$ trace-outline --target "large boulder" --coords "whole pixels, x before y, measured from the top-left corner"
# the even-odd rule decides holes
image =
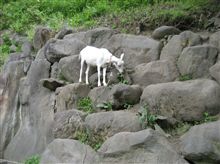
[[[56,103],[55,107],[56,111],[61,111],[68,110],[72,109],[77,108],[77,104],[78,100],[84,97],[88,96],[88,94],[90,91],[90,89],[88,85],[84,84],[76,83],[72,83],[74,84],[69,84],[63,87],[57,88],[56,93]]]
[[[220,84],[220,61],[219,61],[209,69],[209,71],[212,77]]]
[[[209,42],[210,44],[218,48],[218,49],[220,53],[220,31],[213,33],[210,37]]]
[[[184,49],[179,57],[177,64],[179,71],[181,74],[182,75],[191,75],[193,79],[194,78],[209,77],[209,68],[213,65],[215,64],[218,54],[218,49],[212,46],[208,45],[200,45],[202,46],[198,46],[188,47]]]
[[[76,140],[66,139],[55,139],[54,141],[49,144],[41,156],[41,163],[65,163],[78,164],[82,163],[91,164],[98,163],[99,159],[97,154],[91,147],[87,146]]]
[[[72,55],[74,56],[65,57],[61,59],[58,66],[60,71],[58,77],[60,79],[65,80],[71,82],[77,82],[79,81],[80,69],[80,63],[79,56],[77,55]],[[96,67],[91,67],[91,68],[89,72],[89,77],[94,73],[96,72]],[[86,66],[84,63],[84,67],[82,77],[83,81],[85,82],[85,74]]]
[[[197,80],[193,80],[182,82],[173,82],[150,85],[145,88],[141,97],[141,104],[147,104],[150,111],[154,113],[172,118],[175,118],[180,121],[198,121],[203,119],[204,112],[208,112],[211,116],[220,112],[220,87],[215,81],[206,79],[199,79]]]
[[[63,81],[51,78],[44,78],[46,79],[41,79],[40,82],[42,85],[43,86],[46,88],[50,89],[50,90],[54,91],[57,89],[55,88],[61,87],[65,85],[65,82]]]
[[[35,30],[35,33],[33,39],[33,45],[36,50],[38,50],[44,46],[46,42],[50,39],[51,35],[51,29],[50,29],[46,27],[39,26],[39,28],[38,26]]]
[[[20,105],[16,108],[19,114],[14,118],[20,119],[21,123],[16,125],[18,129],[17,132],[13,137],[13,138],[8,145],[4,153],[4,158],[8,160],[14,161],[21,162],[30,157],[37,154],[41,154],[44,150],[47,145],[53,140],[53,137],[51,128],[53,119],[54,111],[53,112],[54,94],[47,89],[43,88],[39,88],[34,94],[30,95],[28,92],[23,94],[29,95],[28,102]]]
[[[53,39],[48,42],[46,46],[45,55],[48,61],[52,63],[57,62],[62,58],[65,57],[72,55],[77,55],[85,46],[86,48],[86,44],[79,40],[75,39],[67,39],[63,40]]]
[[[5,149],[12,139],[18,130],[18,126],[20,122],[19,118],[14,116],[19,115],[19,111],[17,109],[17,105],[19,104],[18,95],[19,87],[21,84],[20,80],[25,76],[25,74],[23,70],[24,65],[24,61],[12,61],[7,64],[7,67],[3,71],[3,75],[1,75],[1,83],[0,104],[0,129],[1,133],[0,138],[0,158],[3,158],[3,153]]]
[[[126,111],[111,111],[109,112],[104,112],[94,113],[87,116],[85,120],[85,125],[88,130],[93,134],[95,135],[96,134],[109,137],[119,132],[135,132],[141,130],[141,125],[137,115],[134,113],[133,113]]]
[[[207,164],[220,163],[220,147],[219,149],[220,141],[220,121],[216,121],[216,122],[207,123],[195,126],[194,126],[185,134],[181,137],[181,150],[186,159],[194,163],[202,164],[206,163]]]
[[[95,29],[89,30],[85,32],[74,33],[66,36],[65,35],[64,39],[71,39],[76,38],[84,42],[88,45],[91,45],[97,47],[101,47],[106,41],[110,39],[110,38],[115,32],[111,29],[103,27],[99,27],[101,28],[97,28]]]
[[[107,85],[117,84],[119,83],[132,84],[132,81],[130,76],[126,71],[122,74],[120,74],[116,68],[107,69],[108,72],[106,74],[106,79]],[[97,72],[95,73],[89,77],[89,82],[92,87],[97,87],[98,85],[98,74]],[[101,80],[102,83],[103,78],[102,74],[100,78]]]
[[[115,55],[119,57],[123,51],[124,55],[125,53],[124,60],[128,69],[132,69],[136,66],[142,63],[147,63],[151,61],[155,61],[155,60],[159,59],[160,49],[161,51],[162,46],[160,42],[152,39],[145,36],[139,36],[123,34],[116,34],[118,35],[113,35],[103,47],[107,48],[108,49]]]
[[[171,62],[164,60],[160,60],[156,61],[153,61],[149,63],[146,64],[146,63],[141,64],[135,67],[135,71],[132,75],[132,79],[134,84],[137,84],[143,86],[147,86],[151,84],[161,83],[173,81],[179,76],[179,74],[175,65]]]
[[[168,60],[174,62],[175,64],[177,60],[183,49],[184,48],[190,46],[194,46],[203,44],[202,43],[202,39],[200,35],[192,32],[190,31],[184,31],[178,35],[174,35],[163,48],[161,52],[160,59],[164,60]]]
[[[188,162],[183,159],[175,150],[165,137],[156,132],[151,129],[141,131],[137,132],[122,132],[114,135],[106,140],[98,151],[102,158],[101,157],[101,162],[110,164],[111,163],[139,163],[152,164],[161,163],[172,164],[176,163],[181,164],[187,164]]]
[[[66,35],[73,33],[73,30],[72,29],[67,27],[63,27],[55,36],[55,39],[63,39],[65,36]]]
[[[180,33],[181,32],[180,30],[173,26],[162,26],[158,28],[153,31],[152,36],[154,39],[161,39],[165,37],[165,36],[172,35],[176,35]]]
[[[14,130],[13,138],[11,140],[8,140],[8,144],[5,150],[4,154],[4,158],[8,160],[12,160],[20,162],[36,154],[40,154],[46,148],[47,144],[51,142],[53,138],[51,128],[51,124],[53,120],[54,110],[54,93],[38,84],[42,78],[49,78],[50,64],[47,60],[43,59],[36,59],[31,66],[27,74],[27,78],[23,79],[20,87],[18,94],[14,100],[18,100],[15,107],[11,107],[12,110],[16,111],[16,113],[12,114],[13,118],[20,121],[16,125],[16,130]],[[14,121],[6,121],[11,123]]]
[[[84,126],[84,120],[87,114],[81,111],[76,110],[72,109],[74,110],[63,111],[61,112],[57,112],[54,117],[53,128],[53,132],[54,138],[64,138],[74,139],[77,131],[83,131],[85,127]]]
[[[116,84],[118,85],[114,85],[112,88],[108,87],[97,87],[91,90],[89,94],[89,96],[91,99],[94,105],[95,106],[99,105],[97,104],[109,103],[112,105],[113,109],[119,109],[123,107],[125,103],[126,104],[130,104],[131,105],[136,104],[139,102],[142,91],[142,89],[137,85],[132,85],[120,84]]]

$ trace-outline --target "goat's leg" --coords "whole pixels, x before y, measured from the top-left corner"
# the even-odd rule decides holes
[[[106,69],[108,68],[103,68],[103,85],[106,86],[107,86],[106,79]]]
[[[98,76],[98,86],[101,86],[100,77],[100,72],[101,66],[97,66]]]
[[[81,60],[81,62],[80,75],[79,82],[82,82],[82,74],[84,62],[84,60]]]
[[[85,73],[86,75],[86,84],[89,84],[88,77],[89,72],[90,68],[90,66],[91,65],[87,64],[87,68]]]

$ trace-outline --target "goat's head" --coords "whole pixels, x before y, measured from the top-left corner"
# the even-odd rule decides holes
[[[120,59],[114,63],[113,63],[117,70],[121,73],[123,73],[124,69],[124,60],[123,62],[124,53],[122,53]]]

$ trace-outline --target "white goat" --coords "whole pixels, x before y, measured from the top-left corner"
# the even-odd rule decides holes
[[[81,57],[81,65],[79,82],[82,82],[82,74],[84,62],[86,62],[87,66],[86,73],[85,71],[86,77],[86,84],[89,84],[88,77],[90,66],[97,66],[98,76],[98,86],[101,86],[100,77],[100,72],[101,66],[103,69],[103,85],[105,86],[107,85],[106,80],[106,72],[108,64],[110,65],[112,63],[120,73],[122,73],[124,68],[123,69],[124,61],[122,60],[125,54],[121,54],[121,57],[119,58],[116,57],[111,54],[107,49],[103,48],[98,48],[90,46],[86,46],[85,48],[81,50],[79,57],[80,59]]]

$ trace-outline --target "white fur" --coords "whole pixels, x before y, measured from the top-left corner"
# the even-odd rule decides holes
[[[80,59],[81,57],[81,62],[80,75],[79,82],[82,82],[82,74],[84,62],[86,62],[87,66],[86,73],[85,71],[86,77],[86,84],[89,84],[88,77],[90,66],[97,66],[98,76],[98,86],[101,86],[100,78],[100,74],[101,66],[103,69],[103,85],[105,86],[107,85],[106,80],[106,73],[107,65],[112,63],[121,74],[123,71],[123,69],[124,61],[122,60],[124,55],[123,53],[120,58],[118,58],[112,55],[107,49],[103,48],[98,48],[90,46],[86,46],[85,48],[81,50],[79,57]]]

